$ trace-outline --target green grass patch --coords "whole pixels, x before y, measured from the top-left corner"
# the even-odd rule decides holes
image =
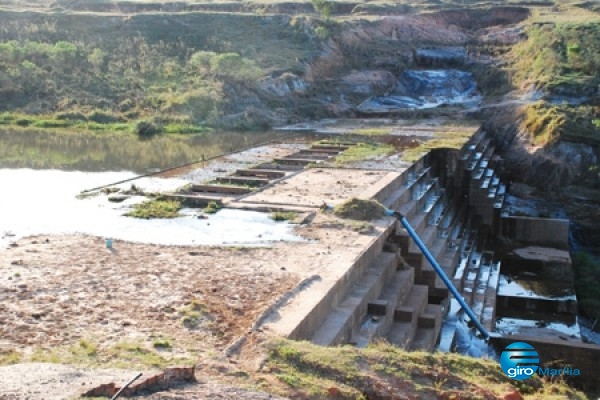
[[[370,128],[359,128],[355,129],[350,132],[351,134],[367,136],[381,136],[388,135],[392,132],[392,128],[388,127],[372,127]]]
[[[460,130],[456,131],[437,132],[434,138],[422,141],[418,146],[406,149],[402,152],[402,159],[409,162],[415,162],[425,154],[433,149],[442,148],[461,149],[467,141],[471,138],[475,131],[464,130]]]
[[[292,211],[288,212],[282,211],[278,211],[271,214],[271,218],[276,221],[292,221],[297,217],[297,213]]]
[[[57,346],[51,348],[37,347],[27,356],[18,353],[8,355],[4,358],[0,355],[0,364],[9,364],[19,362],[43,362],[47,363],[83,365],[93,367],[133,369],[163,368],[168,366],[177,365],[193,364],[194,362],[191,358],[183,357],[175,357],[163,350],[171,350],[173,347],[169,339],[159,338],[151,342],[147,342],[136,340],[124,340],[114,344],[101,346],[89,339],[83,338],[74,343]]]
[[[218,212],[222,207],[222,204],[219,203],[215,201],[210,201],[207,206],[203,209],[204,213],[209,214],[214,214]]]
[[[178,124],[165,124],[163,127],[163,131],[168,134],[189,134],[193,133],[194,134],[214,132],[214,129],[206,126],[187,124],[182,124],[176,123]]]
[[[179,312],[182,324],[189,329],[197,329],[201,325],[205,323],[210,322],[212,319],[206,305],[199,301],[194,299],[189,303],[185,306],[180,309]]]
[[[125,214],[126,216],[143,219],[166,218],[175,218],[179,216],[179,211],[181,208],[181,202],[174,200],[155,199],[134,205],[133,210]]]
[[[360,143],[350,147],[338,155],[335,160],[335,164],[341,165],[359,162],[386,156],[392,154],[394,151],[394,147],[388,144],[372,143]]]
[[[338,398],[353,399],[363,399],[366,393],[371,398],[391,398],[400,395],[407,398],[495,398],[517,386],[520,392],[533,398],[548,398],[559,393],[574,399],[586,399],[584,395],[560,381],[554,382],[535,376],[524,382],[517,383],[506,376],[494,360],[473,358],[450,353],[407,352],[395,346],[380,342],[366,348],[360,349],[353,346],[323,347],[306,342],[280,340],[269,344],[269,353],[265,367],[275,375],[282,385],[281,393],[292,398],[329,398],[333,392]]]
[[[529,133],[532,140],[535,144],[542,146],[554,143],[560,139],[593,144],[600,144],[600,128],[593,122],[600,114],[600,106],[585,105],[573,106],[565,104],[559,105],[555,105],[541,101],[536,103],[522,107],[519,112],[519,116],[521,120],[521,126],[525,131]]]
[[[336,206],[333,211],[334,215],[342,218],[361,221],[369,221],[373,219],[382,218],[385,214],[385,208],[378,202],[374,200],[365,200],[354,198],[352,198],[347,201]]]
[[[155,349],[164,350],[168,350],[172,349],[172,345],[170,340],[166,338],[160,338],[153,340],[152,345]]]
[[[141,343],[135,342],[124,341],[118,343],[107,350],[107,353],[115,366],[123,368],[131,368],[134,366],[141,366],[149,368],[161,368],[166,366],[169,364],[168,359],[159,354],[154,350],[147,347]]]
[[[10,350],[4,351],[0,351],[0,365],[4,365],[15,364],[20,362],[22,358],[21,353],[13,349]]]

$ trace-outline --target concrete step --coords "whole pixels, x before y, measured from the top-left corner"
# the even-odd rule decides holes
[[[500,276],[500,261],[491,263],[490,274],[486,289],[484,305],[482,313],[482,323],[488,331],[492,331],[495,325],[496,311],[496,300],[497,292]]]
[[[266,169],[250,168],[252,169],[240,169],[236,170],[235,175],[239,176],[243,176],[260,177],[271,179],[275,179],[283,177],[287,174],[285,171]]]
[[[316,161],[327,160],[335,155],[325,153],[303,150],[300,151],[284,157],[284,159],[302,160],[306,159]]]
[[[418,317],[425,307],[427,303],[428,293],[428,287],[424,285],[413,285],[411,292],[402,303],[400,306],[396,307],[394,314],[394,321],[410,321],[415,322]]]
[[[293,158],[290,156],[287,157],[274,159],[273,161],[278,164],[287,165],[305,166],[312,163],[316,163],[322,161],[321,159],[317,159],[301,158],[297,157]]]
[[[389,342],[403,348],[408,348],[418,327],[418,318],[425,308],[427,303],[428,294],[428,290],[427,286],[419,285],[414,285],[410,293],[401,306],[396,309],[394,315],[394,322],[391,326],[387,338]]]
[[[245,194],[251,191],[248,187],[234,186],[225,185],[209,184],[195,184],[191,186],[191,190],[195,192],[223,193],[230,194]]]
[[[278,163],[274,161],[272,162],[264,163],[257,166],[256,167],[256,168],[261,169],[271,170],[292,171],[298,171],[303,169],[306,164],[302,163],[298,164],[290,164]]]
[[[222,207],[224,200],[234,199],[240,196],[228,196],[224,194],[220,195],[216,194],[215,195],[205,194],[201,195],[195,194],[172,193],[168,194],[165,194],[160,197],[170,200],[176,200],[182,202],[185,206],[190,207],[206,207],[209,203],[213,202]]]
[[[389,282],[397,267],[397,258],[395,253],[382,252],[367,269],[354,285],[350,288],[349,292],[337,307],[328,315],[312,337],[312,342],[319,345],[328,346],[344,343],[349,341],[355,328],[366,315],[368,304],[378,298],[382,290],[385,283]]]
[[[265,178],[245,176],[226,176],[224,177],[219,177],[215,179],[216,182],[229,184],[240,185],[255,187],[259,186],[263,186],[269,183],[271,179]]]
[[[395,191],[386,198],[382,203],[382,204],[391,209],[395,210],[412,201],[412,191],[414,186],[430,178],[431,167],[424,167],[423,169],[417,172],[413,172],[408,170],[404,172],[403,177],[405,177],[404,183]]]
[[[355,145],[355,143],[349,143],[345,144],[341,144],[339,145],[331,144],[315,144],[311,146],[311,149],[313,149],[321,151],[329,151],[337,153],[341,152],[349,148],[350,147]]]
[[[413,339],[408,350],[434,351],[440,332],[443,313],[442,307],[440,305],[428,304],[423,312],[419,317],[418,322],[418,326]]]
[[[444,352],[453,352],[456,344],[456,322],[454,321],[444,320],[441,325],[439,337],[439,344],[437,350]]]
[[[334,149],[336,150],[326,149],[313,148],[315,147],[308,149],[303,149],[296,153],[297,154],[308,155],[314,155],[323,156],[327,158],[334,156],[342,152],[344,150]]]
[[[374,338],[385,336],[389,330],[393,321],[395,309],[408,295],[411,292],[414,281],[414,268],[407,268],[409,269],[396,271],[393,277],[388,284],[386,284],[381,294],[377,300],[368,304],[366,319],[353,337],[351,341],[359,347],[366,347]]]

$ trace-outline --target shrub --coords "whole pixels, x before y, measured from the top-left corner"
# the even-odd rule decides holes
[[[326,18],[329,18],[333,12],[334,6],[333,2],[329,0],[311,0],[314,9],[322,16]]]
[[[146,120],[141,120],[136,122],[135,128],[135,133],[140,137],[150,137],[156,135],[162,131],[162,127],[154,122]]]
[[[178,212],[181,207],[181,203],[174,200],[155,199],[138,204],[135,205],[133,210],[124,215],[132,217],[145,219],[158,218],[174,218],[179,216]]]
[[[104,124],[119,122],[123,122],[123,119],[119,116],[107,111],[99,110],[95,110],[88,114],[87,119],[91,121],[99,123]]]
[[[293,220],[296,218],[297,214],[296,212],[289,212],[280,211],[272,213],[271,218],[275,221],[280,221]]]
[[[208,204],[204,209],[203,211],[208,214],[213,214],[219,211],[222,207],[223,206],[214,201],[212,201],[208,203]]]

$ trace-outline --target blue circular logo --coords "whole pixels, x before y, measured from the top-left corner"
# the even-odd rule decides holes
[[[539,365],[539,356],[536,350],[530,345],[524,342],[516,342],[507,346],[501,355],[500,360],[501,367],[505,374],[509,377],[516,380],[523,380],[531,377],[537,372]]]

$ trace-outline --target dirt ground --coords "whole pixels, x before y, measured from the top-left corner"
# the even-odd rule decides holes
[[[0,357],[18,353],[21,362],[49,361],[64,364],[91,364],[96,368],[114,368],[109,371],[37,364],[19,364],[0,367],[0,382],[12,382],[12,386],[0,385],[0,398],[60,399],[74,396],[95,384],[128,381],[134,371],[147,371],[153,369],[151,364],[129,354],[132,348],[146,349],[171,364],[197,364],[198,371],[222,359],[230,346],[256,328],[281,297],[304,289],[298,283],[319,272],[326,276],[329,270],[346,265],[356,243],[367,238],[352,226],[333,222],[335,217],[318,213],[310,224],[297,228],[298,233],[313,240],[299,243],[278,243],[270,247],[245,247],[169,246],[116,242],[110,251],[102,238],[79,235],[27,237],[0,251]],[[234,355],[235,362],[256,365],[262,356],[253,350],[259,339],[245,341],[243,348]],[[94,347],[93,356],[81,355],[82,349]],[[161,348],[156,344],[167,340],[169,348]],[[204,383],[193,390],[207,390]],[[22,369],[42,372],[22,373]]]

